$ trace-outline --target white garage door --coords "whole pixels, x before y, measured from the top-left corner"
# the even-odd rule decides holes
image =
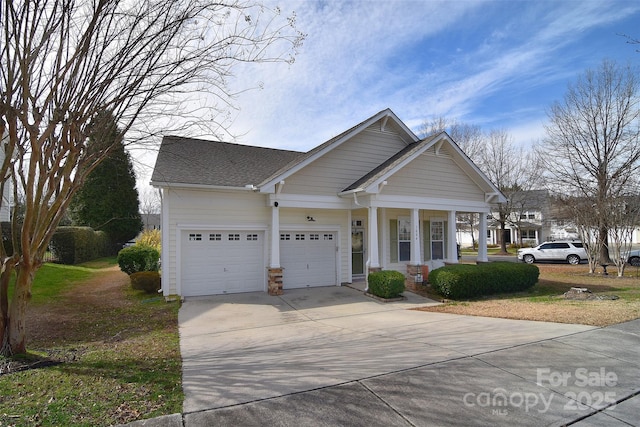
[[[333,286],[337,284],[336,272],[337,232],[312,232],[296,231],[294,232],[281,232],[280,240],[281,264],[284,269],[283,274],[283,288],[287,289],[320,286]]]
[[[211,295],[218,294],[257,291],[265,290],[264,238],[264,231],[227,231],[203,230],[201,231],[183,231],[181,238],[181,293],[185,296]]]

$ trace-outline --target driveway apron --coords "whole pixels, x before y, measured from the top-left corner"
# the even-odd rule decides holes
[[[640,321],[605,329],[587,326],[454,315],[410,310],[437,303],[406,291],[407,301],[381,303],[348,286],[291,290],[278,297],[252,293],[186,299],[180,311],[179,318],[185,400],[183,420],[185,425],[520,425],[560,425],[576,421],[585,425],[621,425],[639,419],[640,365]]]

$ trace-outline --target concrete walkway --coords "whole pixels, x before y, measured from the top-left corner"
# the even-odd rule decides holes
[[[429,313],[407,309],[434,303],[407,291],[408,301],[383,304],[347,287],[289,290],[279,298],[260,293],[232,295],[186,300],[180,311],[180,330],[183,361],[184,413],[133,423],[137,426],[272,425],[288,426],[379,425],[549,425],[610,426],[637,425],[640,420],[640,320],[605,328]]]

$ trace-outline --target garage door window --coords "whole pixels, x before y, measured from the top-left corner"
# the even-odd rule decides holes
[[[228,236],[228,240],[231,241],[239,241],[240,239],[240,234],[229,234]]]
[[[256,234],[248,234],[247,237],[247,241],[257,241],[258,239],[258,235]]]
[[[212,241],[221,241],[222,239],[221,234],[209,234],[209,240]]]
[[[281,234],[280,236],[280,240],[287,241],[291,240],[291,238],[290,234]]]
[[[295,236],[295,240],[300,241],[306,240],[305,239],[305,234],[296,234]]]
[[[202,234],[198,233],[190,233],[189,236],[189,241],[201,241],[202,239]]]

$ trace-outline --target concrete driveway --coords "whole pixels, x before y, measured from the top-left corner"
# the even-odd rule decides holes
[[[184,413],[147,421],[142,425],[241,425],[245,426],[356,425],[561,425],[575,422],[581,426],[637,425],[640,415],[640,320],[607,328],[539,322],[521,321],[421,312],[408,309],[435,303],[406,291],[407,301],[391,303],[378,302],[349,287],[288,290],[280,298],[257,293],[186,299],[180,311],[179,320],[183,361]]]

